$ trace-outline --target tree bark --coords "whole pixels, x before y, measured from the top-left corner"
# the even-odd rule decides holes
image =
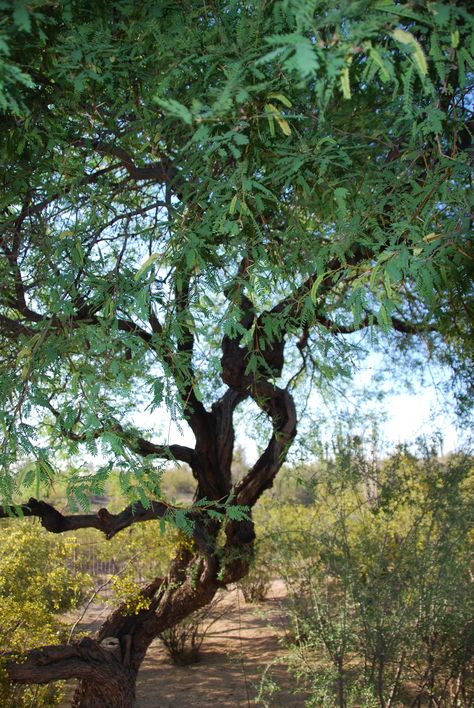
[[[135,700],[135,682],[136,678],[130,668],[123,665],[119,657],[110,652],[97,641],[90,638],[85,638],[75,644],[58,646],[47,646],[29,652],[26,659],[18,661],[12,660],[7,663],[7,669],[10,679],[22,683],[33,683],[41,684],[63,679],[78,678],[82,681],[72,704],[76,708],[132,708]]]
[[[148,607],[133,615],[128,614],[125,605],[112,612],[97,633],[95,639],[103,647],[113,636],[119,646],[119,655],[114,657],[116,663],[120,664],[121,677],[111,695],[116,702],[118,691],[122,702],[101,703],[103,692],[100,685],[102,677],[83,678],[77,688],[73,703],[73,708],[91,708],[97,706],[120,706],[126,708],[134,705],[135,688],[137,676],[150,644],[156,636],[210,602],[219,586],[215,572],[215,564],[188,549],[178,553],[171,565],[167,578],[154,580],[142,590],[142,596],[150,601]],[[116,680],[117,673],[111,680]]]
[[[180,551],[172,562],[166,579],[156,578],[141,590],[142,597],[148,601],[146,607],[135,614],[129,614],[126,602],[110,614],[96,634],[69,645],[49,646],[27,652],[26,658],[8,661],[7,670],[11,680],[21,683],[46,683],[57,680],[77,678],[79,682],[72,703],[73,708],[132,708],[135,703],[135,687],[139,670],[150,644],[158,634],[177,623],[196,610],[209,603],[222,583],[217,578],[218,566],[215,559],[187,549]],[[230,566],[228,576],[237,579],[246,572],[248,565],[238,559],[234,567]]]
[[[101,675],[99,674],[92,679],[84,679],[79,685],[75,693],[72,703],[72,708],[133,708],[135,701],[136,675],[131,672],[124,672],[121,674],[115,674],[112,676],[105,672]]]

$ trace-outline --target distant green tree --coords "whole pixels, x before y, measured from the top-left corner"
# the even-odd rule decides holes
[[[81,679],[75,705],[131,706],[138,669],[153,638],[210,600],[220,586],[246,575],[254,538],[253,521],[242,516],[272,484],[296,435],[297,416],[292,391],[305,372],[319,382],[348,369],[355,333],[369,330],[389,343],[393,352],[422,349],[450,360],[459,379],[459,401],[467,401],[473,309],[473,259],[469,202],[472,128],[473,24],[465,3],[306,0],[153,1],[21,0],[1,3],[0,48],[1,85],[0,374],[3,512],[38,516],[53,533],[92,525],[110,537],[128,525],[153,518],[166,518],[192,534],[195,546],[182,548],[165,579],[156,579],[143,590],[148,605],[133,616],[119,608],[105,623],[94,640],[31,652],[23,663],[9,666],[12,679],[32,683],[74,677]],[[68,491],[70,503],[86,507],[89,494],[100,494],[110,469],[119,466],[123,486],[134,503],[120,514],[63,514],[35,498],[20,506],[16,460],[26,455],[32,462],[25,482],[38,488],[54,479],[57,455],[95,454],[99,448],[108,461],[93,474],[70,473]],[[267,447],[246,475],[233,485],[234,410],[251,400],[270,421]],[[127,421],[130,410],[153,412],[162,405],[190,425],[196,446],[158,444]],[[189,464],[196,481],[195,503],[189,510],[172,507],[159,496],[160,461],[171,459]],[[121,639],[121,663],[103,649],[101,639],[112,636]]]

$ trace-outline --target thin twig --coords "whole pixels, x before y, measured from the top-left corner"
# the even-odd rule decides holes
[[[116,573],[109,578],[97,588],[95,589],[87,603],[85,605],[82,613],[80,616],[72,626],[66,643],[70,644],[73,635],[77,626],[82,620],[89,608],[95,598],[99,593],[102,590],[116,578],[123,574],[127,569],[132,561],[138,557],[138,554],[137,554],[131,558],[126,566],[120,571]]]

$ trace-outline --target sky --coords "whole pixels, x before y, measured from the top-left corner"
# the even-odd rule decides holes
[[[443,440],[440,450],[440,455],[455,451],[463,442],[462,431],[456,427],[455,423],[442,408],[446,402],[433,383],[424,383],[411,392],[402,390],[393,394],[388,394],[379,408],[380,414],[375,412],[380,438],[384,443],[383,447],[388,450],[400,443],[410,443],[420,436],[430,437],[440,432]],[[160,422],[152,434],[154,441],[169,444],[182,444],[194,447],[194,437],[186,423],[178,428],[171,419],[167,410],[163,408],[156,412],[156,417]],[[252,464],[258,457],[258,446],[253,438],[245,433],[245,421],[237,426],[236,444],[243,448],[247,463]],[[146,427],[150,426],[150,417],[145,414],[138,414],[135,418],[137,424]],[[311,409],[320,409],[321,403],[314,397],[310,404]],[[374,413],[372,407],[370,421],[365,432],[369,435]]]
[[[361,359],[354,363],[354,379],[330,390],[326,398],[322,398],[315,385],[307,400],[307,407],[303,412],[301,397],[297,399],[298,429],[309,440],[313,431],[321,432],[321,438],[328,441],[338,420],[351,420],[351,427],[343,429],[370,441],[375,420],[377,431],[379,456],[385,456],[400,443],[416,446],[416,439],[420,437],[439,442],[439,454],[444,455],[459,449],[466,439],[455,420],[454,411],[455,402],[448,385],[441,390],[439,383],[449,381],[448,373],[436,365],[410,366],[399,359],[394,363],[393,354],[369,349]],[[172,420],[169,410],[163,405],[152,412],[143,409],[129,416],[129,420],[149,439],[158,444],[180,444],[194,447],[195,441],[191,429],[184,421],[178,425]],[[265,425],[264,416],[260,415],[260,426],[264,432],[259,436],[252,430],[254,421],[260,412],[255,404],[245,403],[239,408],[235,417],[236,431],[236,445],[242,450],[246,462],[251,466],[265,447],[270,433],[270,424]],[[291,452],[295,459],[299,453],[294,445]],[[325,428],[324,416],[330,422]],[[378,395],[381,391],[385,395],[379,400]]]

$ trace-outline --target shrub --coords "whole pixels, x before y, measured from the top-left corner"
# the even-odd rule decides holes
[[[376,705],[388,708],[399,705],[470,706],[474,698],[472,663],[474,656],[474,601],[470,571],[473,538],[471,529],[474,507],[473,460],[464,454],[441,461],[425,446],[417,458],[402,448],[383,464],[373,465],[364,460],[359,446],[353,455],[351,448],[320,466],[315,491],[316,505],[311,509],[270,505],[258,519],[267,538],[268,561],[287,584],[291,669],[309,696],[305,704],[331,706]]]
[[[59,621],[57,614],[77,606],[91,586],[91,580],[88,575],[77,570],[73,560],[77,542],[73,536],[54,536],[47,533],[38,524],[26,521],[12,524],[5,522],[0,525],[0,653],[20,655],[26,650],[38,645],[57,643],[66,639],[67,635],[66,627]],[[58,683],[47,686],[19,686],[9,682],[2,667],[6,657],[0,658],[0,705],[5,708],[16,708],[24,706],[53,706],[61,702],[62,686]]]
[[[249,603],[256,603],[264,601],[266,598],[271,585],[271,576],[266,569],[259,567],[258,562],[258,555],[257,557],[257,563],[252,567],[247,575],[238,582],[238,588],[242,591],[245,601]]]
[[[221,618],[225,611],[221,606],[224,595],[219,592],[210,603],[187,617],[183,621],[164,631],[159,636],[172,662],[177,665],[184,666],[199,662],[200,658],[200,650],[207,634],[216,621]]]
[[[162,488],[166,496],[170,499],[174,497],[187,500],[193,497],[196,489],[196,482],[189,467],[185,465],[177,465],[170,469],[166,469],[163,475],[162,482]]]

